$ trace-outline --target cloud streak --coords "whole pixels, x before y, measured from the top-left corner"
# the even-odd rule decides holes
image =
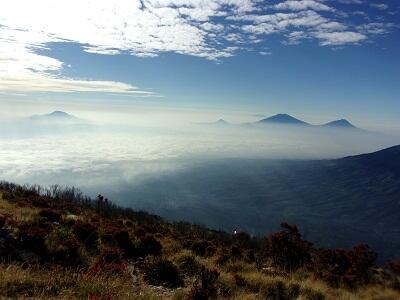
[[[321,46],[357,44],[367,40],[382,28],[389,29],[385,24],[368,29],[368,24],[352,24],[330,1],[312,0],[288,0],[272,5],[256,0],[216,0],[212,1],[194,0],[87,0],[54,1],[50,0],[29,1],[22,0],[4,0],[0,5],[0,90],[11,92],[45,91],[58,92],[92,91],[122,93],[141,95],[151,94],[130,84],[111,81],[81,80],[62,76],[66,67],[64,63],[58,59],[41,54],[39,50],[46,49],[50,43],[65,42],[79,44],[85,52],[101,55],[111,55],[128,54],[143,58],[151,58],[163,53],[171,52],[218,61],[254,47],[273,34],[279,34],[286,38],[283,42],[287,44],[298,44],[307,40],[317,40]],[[384,3],[373,6],[379,9],[384,9]]]

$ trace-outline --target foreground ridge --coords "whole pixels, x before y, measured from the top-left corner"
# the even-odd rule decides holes
[[[296,225],[281,223],[281,230],[264,238],[253,237],[240,231],[231,234],[184,222],[168,222],[157,216],[116,206],[106,198],[100,195],[93,200],[74,188],[56,186],[46,189],[36,186],[21,186],[5,182],[0,182],[0,297],[22,298],[109,299],[160,299],[367,299],[400,299],[400,263],[393,261],[386,264],[385,268],[378,268],[375,264],[377,254],[366,245],[357,245],[350,249],[316,249],[311,242],[304,240]]]

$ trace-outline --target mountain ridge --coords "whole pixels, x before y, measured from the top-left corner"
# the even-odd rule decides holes
[[[329,127],[344,128],[348,128],[357,129],[357,127],[350,123],[348,120],[344,119],[340,119],[332,121],[331,121],[322,125],[323,126]]]
[[[281,113],[263,119],[256,122],[258,124],[278,124],[297,125],[310,125],[310,124],[306,122],[296,118],[288,114]]]
[[[322,124],[313,124],[309,123],[285,113],[280,113],[273,115],[254,122],[249,122],[240,125],[281,125],[302,126],[312,128],[324,128],[345,129],[362,130],[362,129],[352,124],[351,122],[344,118],[335,120]],[[214,124],[234,125],[222,119],[220,119],[210,124]]]
[[[30,116],[30,119],[33,120],[64,120],[62,121],[69,120],[78,120],[78,118],[73,115],[70,114],[63,111],[57,110],[54,111],[50,113],[38,115],[34,115]]]

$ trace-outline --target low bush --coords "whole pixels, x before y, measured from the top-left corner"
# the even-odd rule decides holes
[[[138,254],[141,257],[145,257],[151,255],[156,256],[160,254],[162,249],[162,246],[160,242],[154,238],[154,236],[150,234],[147,234],[139,239]]]
[[[385,265],[386,269],[390,271],[392,273],[397,276],[400,276],[400,260],[393,260],[385,263]]]
[[[113,275],[119,275],[127,272],[127,266],[122,259],[122,255],[121,251],[117,248],[104,248],[101,252],[96,258],[89,270],[89,274],[94,275],[103,273]]]
[[[6,216],[5,216],[2,214],[0,214],[0,229],[1,229],[3,228],[5,224],[7,219]]]
[[[107,224],[103,229],[102,233],[101,233],[100,237],[103,247],[107,247],[116,248],[120,249],[124,257],[129,258],[136,257],[138,256],[138,252],[137,248],[132,241],[127,230],[122,227],[114,226],[111,224]]]
[[[31,251],[41,257],[46,257],[47,253],[47,249],[45,245],[45,238],[48,232],[47,229],[43,228],[38,224],[33,222],[23,222],[18,224],[18,240],[22,248],[25,250]]]
[[[227,251],[223,251],[226,249],[221,249],[217,252],[216,256],[215,263],[217,266],[223,266],[227,264],[230,260],[230,256],[228,252],[227,254]]]
[[[150,258],[145,261],[144,268],[144,278],[146,282],[152,285],[162,286],[171,288],[175,288],[183,285],[183,280],[182,280],[177,268],[175,266],[171,261],[159,258]]]
[[[97,248],[98,237],[99,237],[97,229],[92,223],[79,221],[73,225],[72,229],[74,233],[80,242],[84,244],[86,248]]]
[[[65,227],[56,227],[51,233],[46,236],[45,242],[48,252],[53,260],[58,263],[65,265],[70,265],[81,264],[82,262],[79,251],[80,244],[73,232],[69,228]]]
[[[369,282],[371,275],[371,270],[378,255],[366,245],[357,245],[350,250],[340,249],[322,249],[318,251],[314,257],[314,271],[319,277],[323,279],[329,284],[336,287],[343,285],[350,287],[354,287],[362,284],[366,284]]]
[[[50,222],[60,222],[61,218],[61,213],[53,209],[47,208],[43,209],[38,213],[39,217],[44,219]]]
[[[136,249],[130,238],[128,231],[123,229],[121,229],[113,232],[113,237],[115,240],[118,247],[122,252],[123,256],[128,258],[135,257],[137,253]]]
[[[311,261],[312,244],[305,240],[303,240],[296,225],[290,225],[286,223],[282,223],[281,226],[284,230],[271,234],[267,237],[265,245],[266,255],[271,258],[275,266],[283,268],[288,271],[293,271],[303,266]]]
[[[175,258],[175,262],[178,267],[179,271],[183,274],[187,276],[193,276],[197,274],[201,269],[201,265],[193,254],[189,253],[182,253],[184,254],[178,256]]]
[[[207,241],[194,241],[191,246],[190,248],[196,255],[203,256],[209,256],[214,254],[215,252],[215,248],[213,244],[211,242]]]
[[[235,281],[234,276],[231,275],[233,274],[224,273],[220,273],[220,277],[219,275],[216,285],[217,283],[218,292],[220,296],[230,299],[232,295],[236,292],[237,288],[237,285]]]
[[[195,282],[192,287],[189,293],[188,298],[190,300],[207,300],[212,298],[217,295],[218,288],[216,282],[220,274],[216,269],[212,270],[207,269],[206,267],[202,266],[201,270],[199,274],[199,278]]]

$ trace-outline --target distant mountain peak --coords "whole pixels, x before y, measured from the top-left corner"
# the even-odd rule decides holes
[[[78,119],[74,116],[63,111],[59,111],[57,110],[50,113],[41,115],[34,115],[30,117],[30,119],[35,120],[74,120]]]
[[[350,123],[348,120],[344,119],[338,119],[340,120],[335,120],[327,123],[323,126],[335,127],[348,128],[357,128],[357,127]]]
[[[281,113],[270,117],[268,117],[257,122],[257,123],[268,124],[279,124],[298,125],[309,125],[309,124],[290,115],[282,113]]]
[[[226,120],[222,119],[220,119],[216,121],[215,124],[229,124]]]
[[[72,117],[71,115],[67,113],[62,111],[56,111],[58,110],[54,111],[48,114],[48,116],[65,116]]]

